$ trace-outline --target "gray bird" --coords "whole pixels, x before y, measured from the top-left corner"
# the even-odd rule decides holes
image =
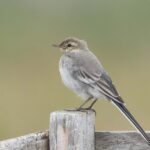
[[[115,105],[134,126],[140,133],[150,146],[150,140],[146,133],[145,132],[129,111],[125,106],[123,99],[121,98],[112,82],[111,78],[109,76],[98,59],[97,58],[89,49],[86,42],[83,40],[78,39],[73,37],[69,38],[67,38],[59,44],[55,44],[52,46],[60,48],[63,53],[63,54],[60,59],[59,65],[59,69],[62,80],[66,86],[74,92],[85,100],[83,104],[77,109],[78,111],[92,109],[92,107],[98,99],[104,97]],[[86,108],[82,108],[89,100],[93,100],[90,106]]]

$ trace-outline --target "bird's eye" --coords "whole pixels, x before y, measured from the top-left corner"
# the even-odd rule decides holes
[[[67,47],[71,47],[73,45],[69,44],[68,43]]]

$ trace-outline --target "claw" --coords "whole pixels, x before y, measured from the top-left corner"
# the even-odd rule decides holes
[[[77,108],[73,108],[71,109],[63,109],[66,111],[77,111]]]
[[[93,109],[89,107],[87,108],[80,108],[76,109],[76,111],[80,111],[85,112],[83,111],[89,110],[93,111],[95,114],[96,116],[96,111]]]
[[[63,110],[67,111],[79,111],[84,112],[88,110],[90,110],[94,112],[96,117],[96,111],[93,109],[89,107],[87,108],[78,108],[66,109]]]

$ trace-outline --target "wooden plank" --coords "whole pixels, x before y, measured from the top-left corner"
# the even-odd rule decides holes
[[[150,150],[150,147],[141,136],[139,133],[132,131],[128,131],[122,132],[115,131],[117,132],[97,132],[95,133],[96,143],[96,150]],[[150,132],[148,132],[149,138],[150,136]]]
[[[48,131],[44,132],[34,133],[27,135],[23,136],[12,139],[10,139],[3,141],[0,142],[0,150],[49,150],[49,144],[48,135]]]
[[[50,120],[50,150],[95,150],[95,142],[94,144],[95,138],[95,130],[94,132],[95,126],[95,114],[93,111],[89,110],[87,111],[59,111],[51,113]]]
[[[95,135],[95,144],[96,150],[150,150],[150,148],[147,144],[143,139],[140,134],[134,131],[123,131],[125,132],[119,131],[114,132],[110,131],[112,132],[96,132]],[[49,142],[48,133],[47,131],[45,132],[35,133],[19,137],[12,139],[10,139],[3,141],[0,142],[0,150],[48,150],[49,148]],[[150,136],[150,132],[147,132],[149,136]]]

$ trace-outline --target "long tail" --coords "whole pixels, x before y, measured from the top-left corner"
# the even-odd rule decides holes
[[[129,111],[124,105],[124,104],[119,103],[116,101],[112,101],[112,102],[124,115],[132,124],[139,132],[147,142],[150,146],[150,139],[143,129],[135,119],[131,113]]]

